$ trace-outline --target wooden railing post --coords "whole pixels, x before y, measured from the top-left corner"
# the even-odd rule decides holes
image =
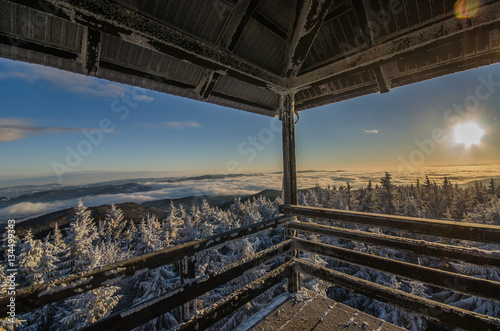
[[[196,276],[196,272],[195,268],[196,264],[196,259],[194,255],[192,257],[180,260],[180,277],[181,285],[183,285],[194,279]],[[196,313],[197,309],[197,299],[195,299],[181,306],[181,321],[187,321]]]
[[[296,169],[295,135],[295,121],[294,98],[294,93],[289,93],[281,95],[281,115],[282,127],[283,149],[283,203],[286,204],[297,205],[297,192]],[[288,279],[288,288],[289,292],[297,292],[300,288],[300,275],[298,272],[294,271]],[[297,236],[297,231],[287,229],[285,235],[291,237]],[[292,253],[292,258],[298,258],[298,251],[295,249]]]
[[[288,278],[288,290],[291,294],[300,290],[300,273],[294,270]],[[285,227],[285,239],[292,239],[292,240],[297,237],[298,231],[294,229],[291,229],[287,227]],[[295,250],[291,251],[291,258],[299,258],[299,252],[298,250]]]

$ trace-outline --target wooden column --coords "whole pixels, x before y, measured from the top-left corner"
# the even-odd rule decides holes
[[[297,205],[296,161],[295,144],[295,128],[294,105],[294,93],[288,93],[283,95],[282,94],[281,107],[282,133],[283,143],[283,204],[288,204]],[[300,288],[300,275],[298,272],[294,271],[288,279],[288,292],[297,292]],[[297,231],[286,229],[286,237],[293,237],[297,235]],[[292,253],[292,257],[297,258],[299,253],[295,249]]]
[[[194,255],[193,257],[180,260],[180,276],[181,286],[192,280],[196,277],[196,261]],[[197,299],[195,299],[181,306],[181,321],[185,322],[191,318],[195,314],[197,310]]]
[[[294,107],[294,93],[288,93],[283,95],[282,94],[281,107],[282,132],[283,144],[283,195],[284,199],[283,204],[290,204],[297,205],[296,163],[295,142],[295,130]]]

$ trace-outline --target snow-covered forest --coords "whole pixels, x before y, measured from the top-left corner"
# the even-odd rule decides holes
[[[140,224],[127,220],[119,209],[113,205],[104,221],[97,223],[91,218],[90,213],[81,201],[75,206],[75,218],[65,230],[55,227],[44,239],[35,239],[30,233],[16,243],[18,262],[17,288],[51,281],[60,277],[83,272],[119,261],[277,216],[280,200],[271,201],[264,197],[242,202],[238,197],[229,208],[223,210],[204,203],[200,206],[171,206],[165,219],[159,219],[153,215],[145,215]],[[467,187],[459,187],[446,178],[440,183],[432,182],[427,178],[410,186],[396,186],[391,183],[391,175],[387,173],[377,184],[368,183],[365,188],[353,190],[348,183],[339,187],[315,188],[299,193],[299,201],[302,205],[479,223],[500,225],[500,186],[492,180],[488,185],[476,183]],[[167,265],[44,307],[33,312],[18,316],[18,328],[28,330],[75,330],[120,310],[170,291],[180,285],[178,265]],[[415,281],[407,281],[391,275],[304,253],[304,258],[337,270],[414,294],[491,316],[500,317],[500,304],[479,298],[471,297],[448,290],[444,291]],[[414,330],[425,330],[429,323],[425,318],[411,314],[377,301],[310,278],[303,278],[305,287],[395,324]],[[496,269],[427,257],[421,257],[387,248],[320,236],[307,235],[311,239],[360,251],[492,280],[500,282],[500,272]],[[230,263],[252,255],[275,244],[283,239],[283,230],[277,229],[239,240],[197,256],[197,275],[204,275]],[[261,267],[197,299],[199,309],[206,307],[279,265],[279,261]],[[216,329],[231,330],[247,316],[259,309],[274,296],[285,290],[282,286],[273,289],[239,310],[236,314],[217,323]],[[143,325],[142,330],[166,329],[175,327],[179,320],[179,311],[174,311]],[[455,240],[430,238],[425,235],[426,240],[468,246],[474,244]],[[2,294],[7,289],[6,266],[3,262],[0,267]],[[335,225],[373,232],[388,233],[379,229],[358,227],[340,223]],[[475,247],[486,250],[500,250],[499,246],[475,243]],[[5,260],[7,243],[5,234],[1,245]],[[7,329],[13,326],[4,319],[0,325]],[[424,236],[408,234],[414,239]],[[392,231],[392,235],[405,235]],[[313,221],[328,224],[325,220]]]

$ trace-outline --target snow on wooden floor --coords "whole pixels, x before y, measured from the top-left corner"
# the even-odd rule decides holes
[[[266,315],[253,318],[243,325],[237,330],[265,331],[280,330],[280,331],[293,330],[335,331],[339,330],[354,331],[399,331],[404,329],[359,311],[346,305],[334,301],[323,296],[310,292],[299,292],[301,293],[290,295],[284,299],[283,297],[275,299],[278,304],[272,305],[270,311],[268,310]]]

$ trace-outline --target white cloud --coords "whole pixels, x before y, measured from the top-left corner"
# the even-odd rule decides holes
[[[154,98],[150,96],[144,95],[135,95],[134,98],[135,101],[144,102],[150,102],[154,100]]]
[[[29,135],[47,134],[60,133],[80,133],[86,130],[90,130],[92,129],[81,128],[59,127],[40,127],[34,126],[31,122],[24,120],[20,119],[4,118],[0,118],[0,142],[6,142],[13,141],[25,138]],[[107,130],[104,132],[108,133],[115,132]]]
[[[149,123],[144,123],[144,126],[151,128],[163,128],[179,130],[189,128],[194,128],[199,127],[202,125],[201,124],[195,121],[165,121],[167,122],[155,123],[157,124]]]
[[[22,202],[9,207],[3,209],[0,214],[4,214],[12,216],[15,215],[20,215],[24,217],[32,215],[38,215],[58,210],[62,206],[64,206],[64,204],[60,202],[54,203],[42,203]]]
[[[125,85],[120,84],[92,77],[61,70],[49,67],[39,65],[20,62],[12,62],[13,70],[8,72],[0,73],[0,79],[20,79],[32,83],[42,81],[46,81],[64,90],[75,93],[82,94],[86,96],[91,96],[109,98],[117,98],[125,96],[127,94],[132,94],[133,100],[140,102],[149,102],[155,99],[151,96],[132,93],[131,88]]]
[[[379,133],[379,130],[375,129],[368,130],[364,129],[361,130],[365,133],[372,133],[376,134]]]

